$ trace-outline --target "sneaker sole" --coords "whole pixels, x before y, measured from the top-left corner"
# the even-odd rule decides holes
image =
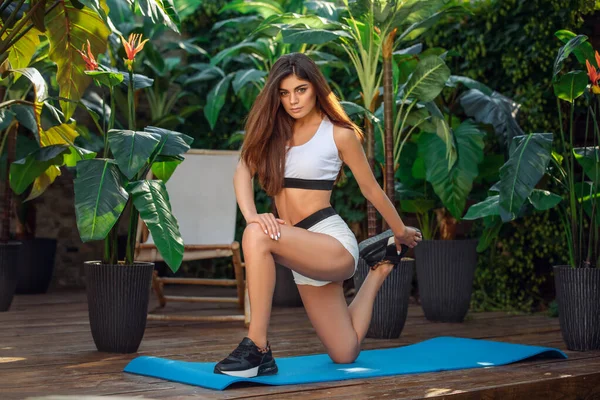
[[[274,360],[269,362],[253,368],[245,370],[229,371],[225,371],[215,370],[215,372],[226,375],[238,377],[250,378],[260,376],[277,374],[278,368]]]

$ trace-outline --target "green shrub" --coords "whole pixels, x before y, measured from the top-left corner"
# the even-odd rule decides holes
[[[583,28],[584,16],[594,11],[595,0],[510,0],[494,1],[488,0],[468,3],[473,14],[458,20],[450,20],[435,26],[427,33],[426,40],[427,47],[440,47],[457,51],[460,55],[449,60],[449,65],[454,73],[478,80],[520,103],[519,123],[525,132],[558,132],[558,122],[555,116],[556,105],[550,83],[554,59],[558,48],[562,45],[553,33],[563,28],[583,34],[590,34]]]
[[[554,297],[552,271],[552,265],[566,264],[568,261],[567,248],[564,242],[564,234],[561,229],[555,209],[541,213],[537,213],[505,225],[495,246],[480,255],[475,275],[471,306],[474,311],[494,311],[498,310],[524,312],[536,311],[547,307],[547,303]],[[479,232],[481,222],[477,222],[473,232],[476,236]]]

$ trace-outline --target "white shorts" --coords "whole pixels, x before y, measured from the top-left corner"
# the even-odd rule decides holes
[[[359,253],[358,244],[354,234],[342,218],[338,214],[330,215],[307,227],[305,223],[302,227],[303,222],[310,220],[314,216],[318,218],[317,214],[326,210],[332,212],[330,209],[324,209],[308,217],[296,225],[304,228],[309,231],[326,234],[331,236],[338,240],[350,253],[353,257],[355,261],[355,273],[358,265]],[[292,270],[295,282],[298,285],[323,286],[332,282],[330,281],[321,281],[309,278]]]

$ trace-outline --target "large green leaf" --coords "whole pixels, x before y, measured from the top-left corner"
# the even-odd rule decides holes
[[[10,124],[13,120],[15,116],[15,113],[5,108],[0,108],[0,131],[2,131],[6,129]]]
[[[34,180],[33,184],[28,196],[24,201],[29,201],[34,199],[38,197],[55,181],[56,177],[61,176],[61,171],[59,167],[55,165],[52,165]]]
[[[500,216],[499,201],[499,195],[494,195],[490,196],[483,201],[475,204],[470,207],[467,212],[463,218],[465,220],[473,220],[483,218],[489,216]]]
[[[163,182],[155,180],[143,180],[129,183],[127,189],[132,197],[134,206],[139,212],[141,218],[145,223],[152,235],[153,240],[158,250],[173,272],[177,271],[183,259],[184,245],[179,229],[177,221],[172,212],[167,190]]]
[[[189,66],[199,71],[189,77],[182,83],[186,86],[196,82],[202,82],[224,77],[225,75],[221,68],[212,66],[210,64],[202,63],[198,63]]]
[[[596,64],[594,53],[593,45],[587,41],[583,41],[578,47],[573,48],[573,53],[581,64],[585,65],[586,60],[589,60],[592,65],[600,66]],[[578,35],[570,31],[566,30],[560,30],[555,32],[555,36],[564,43],[567,43]]]
[[[501,218],[505,222],[515,219],[520,209],[544,174],[551,156],[552,144],[552,133],[533,133],[527,135],[515,136],[512,140],[509,159],[500,170],[500,180],[498,186],[500,193],[500,204]]]
[[[249,41],[244,41],[233,46],[227,48],[223,50],[218,53],[210,60],[210,65],[215,66],[219,64],[224,60],[236,55],[241,52],[252,53],[257,54],[268,60],[270,53],[269,49],[265,47],[263,43],[257,41],[253,42]]]
[[[91,50],[94,55],[105,52],[107,47],[107,41],[110,31],[99,14],[91,8],[85,7],[77,10],[70,2],[62,1],[46,16],[47,35],[50,45],[49,57],[57,66],[56,78],[60,89],[60,96],[71,100],[78,101],[92,80],[84,73],[85,63],[78,51],[89,39]],[[61,107],[67,119],[71,117],[76,108],[76,104],[69,102],[61,101]],[[104,0],[100,3],[105,12],[108,12]]]
[[[159,155],[166,156],[180,156],[188,151],[194,139],[191,137],[182,133],[152,126],[146,126],[143,131],[152,133],[160,141],[165,140],[160,150]]]
[[[404,98],[415,97],[419,100],[425,102],[431,101],[437,97],[444,87],[446,82],[450,75],[450,70],[441,58],[433,55],[427,56],[421,59],[416,68],[408,80],[404,88]]]
[[[159,143],[159,139],[150,132],[112,129],[108,131],[108,139],[110,148],[121,171],[129,179],[133,179],[140,170],[147,162]]]
[[[207,99],[207,103],[204,109],[204,114],[208,121],[210,125],[211,129],[214,129],[217,120],[221,109],[225,103],[226,97],[230,82],[234,75],[229,74],[217,83],[211,90],[208,95]]]
[[[175,7],[180,18],[184,19],[192,15],[202,4],[204,0],[174,0]]]
[[[574,51],[587,41],[588,37],[584,35],[578,35],[571,38],[564,46],[560,48],[558,52],[554,62],[553,73],[553,79],[555,79],[561,70],[565,59]]]
[[[144,75],[138,74],[133,74],[133,84],[134,90],[137,90],[152,86],[154,79],[148,77]],[[129,84],[129,73],[122,73],[123,79],[122,84],[126,86],[130,85]]]
[[[183,161],[180,160],[174,160],[170,161],[165,161],[157,162],[153,163],[151,168],[152,170],[153,176],[162,181],[166,183],[170,178],[176,169],[178,165]]]
[[[466,11],[464,7],[458,6],[453,6],[429,15],[425,14],[424,18],[412,24],[400,34],[397,40],[399,41],[406,40],[415,40],[420,35],[432,26],[436,24],[440,19],[450,15],[460,15]]]
[[[232,85],[234,91],[237,95],[241,88],[247,84],[252,83],[259,83],[264,81],[264,77],[268,74],[266,71],[255,69],[244,69],[236,72],[235,77],[233,80]]]
[[[467,198],[472,188],[473,181],[478,174],[478,164],[482,162],[483,158],[484,139],[485,135],[475,124],[469,121],[465,121],[454,131],[457,147],[457,162],[449,170],[445,156],[446,150],[446,145],[437,135],[426,133],[421,134],[419,138],[419,155],[424,158],[426,166],[426,176],[444,205],[457,220],[462,217]]]
[[[119,72],[107,71],[85,71],[86,75],[91,76],[92,78],[108,87],[114,87],[119,85],[124,79],[124,74]]]
[[[495,91],[489,94],[477,88],[472,88],[461,95],[459,99],[461,105],[466,114],[474,119],[478,122],[492,125],[501,143],[507,147],[513,137],[524,134],[514,117],[519,109],[519,104]]]
[[[553,83],[554,92],[557,97],[568,102],[572,102],[584,93],[588,83],[588,79],[587,74],[583,71],[571,71],[563,75]]]
[[[586,175],[594,182],[600,183],[600,150],[598,146],[593,147],[582,147],[573,149],[574,157],[583,168]]]
[[[104,239],[117,221],[121,214],[129,197],[123,186],[123,177],[115,161],[108,159],[91,159],[78,162],[76,168],[77,176],[74,180],[76,221],[82,242]]]
[[[232,18],[218,21],[211,27],[211,31],[215,31],[220,29],[229,25],[239,28],[250,28],[255,27],[263,19],[256,15],[245,16]]]
[[[550,209],[554,207],[562,201],[561,196],[557,195],[546,190],[534,189],[529,197],[529,202],[533,205],[536,210],[542,211]]]
[[[352,38],[352,36],[346,32],[342,30],[329,31],[324,29],[307,28],[288,28],[281,31],[283,40],[284,43],[293,44],[311,44],[320,45],[332,41],[341,37]]]
[[[143,15],[150,18],[155,24],[163,24],[179,34],[179,28],[181,21],[173,2],[173,0],[126,0],[131,4],[137,3],[142,14]]]
[[[220,14],[226,11],[236,11],[243,14],[250,13],[259,13],[264,19],[272,15],[280,15],[284,13],[284,11],[279,3],[273,0],[233,0],[235,1],[230,1],[223,7],[219,11]]]
[[[19,69],[28,67],[32,57],[35,53],[40,43],[39,35],[43,34],[35,27],[31,29],[12,46],[8,50],[8,58],[13,69]],[[9,28],[2,36],[3,40],[14,30]],[[19,74],[16,73],[15,80],[18,78]],[[0,22],[0,26],[2,26],[2,22]],[[22,32],[23,28],[19,31]],[[21,20],[26,17],[24,16]]]
[[[97,153],[77,146],[69,146],[69,152],[64,154],[64,164],[69,167],[75,167],[78,162],[85,159],[92,159],[96,157]]]
[[[452,87],[456,87],[459,82],[469,89],[476,89],[486,95],[491,96],[494,91],[486,85],[480,82],[470,78],[463,76],[451,75],[446,84],[447,86]]]
[[[43,147],[36,150],[31,153],[24,158],[13,162],[10,167],[10,186],[16,194],[20,194],[24,192],[34,180],[44,172],[52,165],[57,165],[59,166],[63,164],[63,154],[68,151],[68,146],[64,145],[53,145],[51,146]]]
[[[56,144],[60,144],[73,145],[78,133],[75,129],[74,124],[63,123],[62,125],[54,126],[47,130],[43,132],[40,138],[40,144],[42,147],[51,145]]]

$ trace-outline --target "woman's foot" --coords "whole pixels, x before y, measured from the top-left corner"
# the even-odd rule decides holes
[[[370,267],[371,270],[376,270],[383,266],[389,266],[388,275],[394,267],[399,265],[404,254],[408,251],[408,247],[402,244],[402,251],[398,251],[395,242],[394,238],[393,236],[388,239],[387,244],[385,248],[385,253],[380,261]]]
[[[235,350],[227,357],[215,365],[214,373],[247,378],[259,376],[276,374],[279,371],[272,354],[270,346],[267,342],[266,348],[259,348],[250,338],[245,337]]]

